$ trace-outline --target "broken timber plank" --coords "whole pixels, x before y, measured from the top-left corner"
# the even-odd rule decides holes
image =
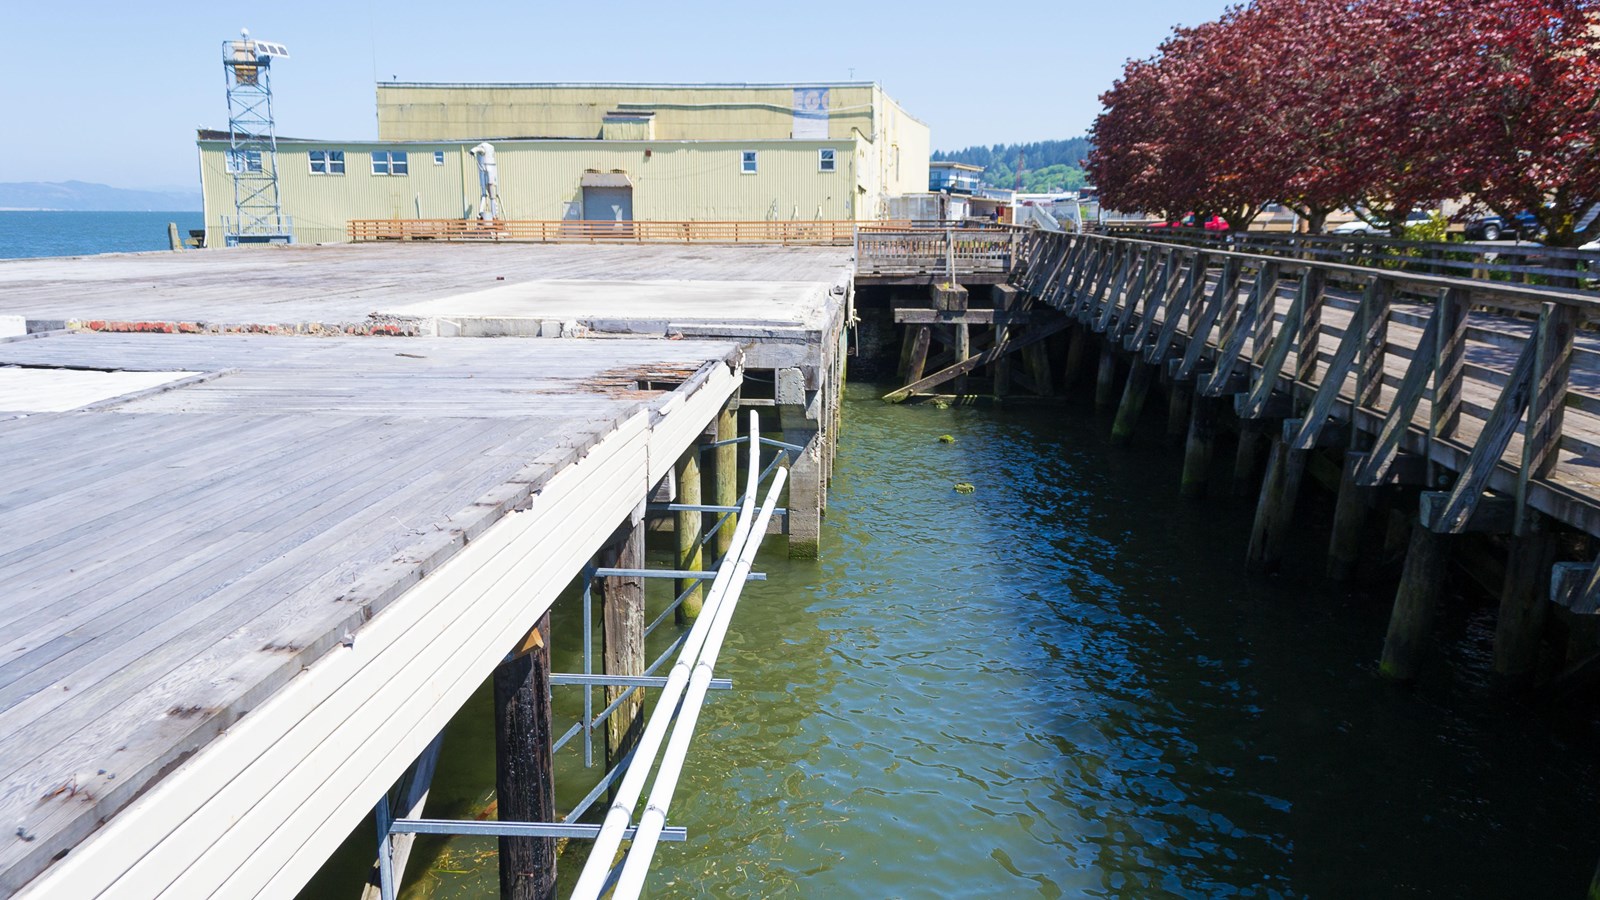
[[[911,383],[884,396],[885,401],[893,403],[902,402],[913,394],[970,372],[1005,355],[1043,340],[1067,327],[1069,320],[1061,318],[1040,327],[1016,340],[1008,339],[992,348]]]

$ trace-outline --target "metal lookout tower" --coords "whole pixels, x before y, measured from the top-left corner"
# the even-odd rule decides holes
[[[230,147],[226,155],[226,167],[234,183],[235,216],[223,218],[223,230],[228,247],[244,243],[292,243],[292,221],[282,215],[279,193],[275,135],[269,67],[274,58],[288,58],[288,50],[281,44],[251,39],[247,29],[241,31],[241,39],[223,42],[223,58],[229,113]]]

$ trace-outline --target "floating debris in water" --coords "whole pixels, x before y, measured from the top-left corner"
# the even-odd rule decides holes
[[[939,437],[939,442],[949,444],[955,443],[955,438],[949,434],[944,434]]]
[[[957,493],[966,494],[971,494],[975,492],[975,487],[972,483],[961,482],[954,485],[954,489]]]

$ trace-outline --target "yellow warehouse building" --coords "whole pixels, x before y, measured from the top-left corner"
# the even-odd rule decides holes
[[[928,189],[929,130],[872,83],[783,85],[396,84],[377,85],[379,141],[277,139],[277,180],[283,214],[292,219],[295,241],[342,242],[353,219],[464,219],[478,215],[481,197],[478,164],[470,149],[482,141],[492,143],[498,169],[501,218],[527,220],[744,221],[865,220],[887,217],[889,197]],[[198,142],[209,246],[220,246],[234,207],[233,168],[271,166],[269,158],[230,153],[227,132],[201,131]]]

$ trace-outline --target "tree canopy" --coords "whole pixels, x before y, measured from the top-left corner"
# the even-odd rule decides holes
[[[1088,169],[1107,205],[1180,216],[1188,212],[1223,215],[1233,227],[1244,227],[1263,203],[1278,201],[1298,210],[1318,229],[1330,211],[1352,205],[1399,224],[1411,208],[1463,197],[1502,213],[1532,210],[1555,244],[1580,244],[1600,230],[1600,222],[1579,231],[1585,210],[1600,198],[1600,156],[1593,145],[1600,126],[1600,0],[1253,0],[1202,26],[1176,29],[1149,59],[1131,61],[1102,100],[1104,109],[1094,124]]]
[[[1082,168],[1089,151],[1089,142],[1085,137],[1020,144],[995,144],[991,146],[975,146],[953,151],[935,151],[930,158],[934,161],[953,161],[984,167],[983,184],[1010,189],[1016,184],[1016,166],[1020,154],[1024,161],[1023,190],[1027,192],[1045,192],[1077,189],[1087,183]]]

